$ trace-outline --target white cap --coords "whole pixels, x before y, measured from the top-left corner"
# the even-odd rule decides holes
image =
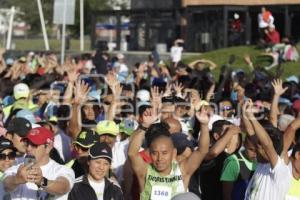
[[[234,19],[236,19],[236,20],[240,18],[239,14],[235,13],[234,14]]]
[[[145,102],[150,101],[150,92],[148,90],[142,89],[138,91],[136,95],[136,98],[140,99],[138,100],[141,101]]]
[[[14,93],[13,91],[14,97],[16,100],[22,98],[28,98],[29,96],[30,91],[28,85],[23,83],[20,83],[14,86]]]

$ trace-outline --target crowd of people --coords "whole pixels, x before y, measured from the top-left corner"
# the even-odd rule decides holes
[[[229,63],[219,66],[209,60],[198,60],[188,64],[181,62],[182,40],[178,40],[174,43],[173,56],[169,65],[157,59],[157,55],[150,55],[147,61],[128,66],[124,54],[119,54],[112,56],[101,46],[94,54],[85,54],[67,57],[63,65],[59,64],[58,57],[54,54],[31,52],[18,58],[10,57],[4,50],[0,54],[0,97],[1,101],[0,134],[0,199],[31,199],[108,200],[113,199],[138,200],[178,200],[182,199],[223,200],[281,200],[300,199],[300,85],[298,76],[291,76],[285,80],[272,76],[253,64],[249,57],[245,59],[251,68],[250,75],[241,69],[234,70]],[[216,67],[221,67],[220,77],[214,77],[213,72]]]

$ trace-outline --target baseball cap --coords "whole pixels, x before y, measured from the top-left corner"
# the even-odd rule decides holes
[[[177,155],[181,155],[185,150],[188,146],[192,151],[194,148],[194,146],[192,141],[188,139],[187,135],[182,133],[174,133],[176,134],[172,134],[171,137],[174,145],[177,150]]]
[[[197,111],[200,110],[201,107],[204,106],[209,106],[210,105],[209,102],[205,101],[206,100],[202,100],[197,103],[195,108]]]
[[[298,99],[294,101],[293,104],[293,108],[298,111],[300,111],[300,99]]]
[[[126,119],[122,121],[121,122],[119,125],[119,132],[121,133],[125,133],[125,134],[130,136],[134,131],[134,121],[129,119]]]
[[[136,98],[140,100],[139,101],[145,102],[150,101],[150,92],[148,90],[142,89],[138,91],[136,95]]]
[[[26,57],[23,56],[19,58],[19,62],[24,63],[27,61]]]
[[[105,120],[98,122],[98,123],[96,127],[96,131],[99,135],[108,134],[115,136],[119,133],[119,128],[114,121],[106,120]]]
[[[20,118],[24,118],[26,119],[31,123],[36,123],[36,120],[34,116],[33,112],[29,111],[31,110],[25,109],[21,109],[23,110],[18,111],[16,115],[16,117]]]
[[[201,200],[198,196],[193,193],[189,192],[185,193],[182,193],[177,195],[172,198],[172,200],[188,200],[186,199],[191,200]]]
[[[88,152],[91,159],[95,159],[102,158],[108,159],[111,163],[112,159],[112,151],[110,147],[106,143],[102,142],[96,142],[89,150]]]
[[[101,92],[100,90],[92,90],[94,91],[90,91],[88,94],[88,99],[91,100],[97,100],[97,102],[100,102],[100,98]]]
[[[297,76],[293,75],[291,77],[290,75],[287,79],[286,77],[286,81],[290,82],[294,82],[298,84],[299,84],[299,78]]]
[[[21,140],[23,140],[27,139],[31,142],[36,145],[48,144],[53,143],[54,139],[54,136],[52,132],[46,128],[42,127],[37,127],[39,128],[35,128],[31,129],[26,137]]]
[[[9,140],[3,137],[0,137],[0,152],[1,152],[7,149],[13,149],[11,150],[16,151],[16,149],[13,145],[13,143]]]
[[[29,89],[28,85],[23,83],[20,83],[16,85],[15,84],[13,92],[14,96],[14,97],[16,100],[22,98],[28,98],[30,90]]]
[[[14,133],[20,136],[21,137],[25,137],[31,129],[32,127],[30,121],[24,118],[15,118],[11,120],[8,125],[7,130],[8,133]]]
[[[89,148],[94,145],[94,144],[96,141],[95,132],[91,130],[83,130],[85,131],[81,131],[74,142],[74,144],[77,144],[85,148]]]
[[[53,124],[56,125],[58,122],[58,118],[55,116],[51,116],[48,121]]]

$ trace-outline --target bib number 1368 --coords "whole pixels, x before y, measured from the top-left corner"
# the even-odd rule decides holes
[[[154,200],[170,200],[172,196],[171,194],[171,190],[172,191],[170,187],[162,186],[153,186],[151,194],[151,199]]]

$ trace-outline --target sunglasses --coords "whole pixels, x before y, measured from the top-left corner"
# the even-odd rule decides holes
[[[86,152],[90,149],[88,148],[86,148],[79,145],[75,145],[75,147],[78,151],[80,148],[81,151]]]
[[[23,141],[26,148],[28,148],[30,146],[34,148],[38,148],[36,147],[40,146],[33,143],[28,140],[25,140]]]
[[[6,160],[7,157],[9,160],[14,160],[16,157],[16,152],[11,152],[7,154],[1,153],[0,156],[0,160]]]
[[[220,109],[222,109],[222,111],[227,111],[232,110],[232,106],[224,106]]]

